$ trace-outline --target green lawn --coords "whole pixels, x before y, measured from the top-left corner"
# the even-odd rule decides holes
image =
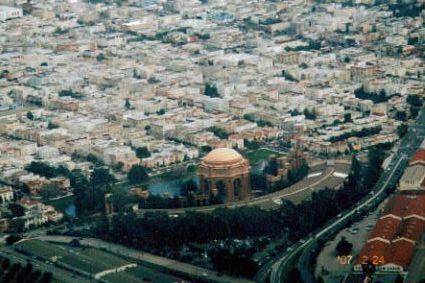
[[[113,273],[107,275],[103,278],[112,283],[124,283],[122,282],[131,283],[142,283],[146,282],[155,283],[168,283],[177,282],[182,280],[178,278],[171,275],[160,273],[152,269],[140,266],[134,268],[130,268],[123,272]]]
[[[61,262],[81,270],[94,274],[108,269],[115,268],[131,263],[121,258],[97,249],[87,248],[72,248],[65,245],[58,245],[45,242],[38,240],[28,240],[16,244],[16,247],[31,254],[39,256],[53,261],[55,257],[57,262]]]
[[[244,154],[247,159],[249,160],[250,164],[254,164],[260,161],[268,159],[269,156],[274,155],[280,155],[280,154],[274,151],[267,149],[257,149],[259,150],[255,150],[247,152]]]

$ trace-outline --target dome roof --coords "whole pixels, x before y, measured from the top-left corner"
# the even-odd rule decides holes
[[[229,163],[238,162],[244,159],[241,154],[240,154],[236,151],[232,149],[226,148],[218,148],[213,150],[204,157],[203,162],[208,163],[218,164],[223,163]]]

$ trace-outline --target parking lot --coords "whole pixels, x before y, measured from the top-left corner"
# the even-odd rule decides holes
[[[330,241],[328,241],[322,251],[317,258],[316,271],[315,269],[316,276],[320,276],[324,278],[325,282],[330,283],[337,283],[351,270],[356,259],[367,238],[368,234],[373,228],[379,216],[378,216],[388,200],[386,200],[380,204],[377,209],[359,221],[354,223],[349,227],[341,231]],[[335,252],[336,246],[342,237],[346,237],[347,241],[353,244],[353,249],[350,257],[338,259]],[[329,272],[332,276],[328,276]]]

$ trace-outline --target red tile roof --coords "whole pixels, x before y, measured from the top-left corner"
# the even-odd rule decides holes
[[[394,238],[398,231],[401,221],[402,223],[401,219],[396,219],[392,217],[387,217],[379,220],[376,224],[373,230],[369,235],[369,239],[373,239],[377,237],[379,237],[389,241]]]
[[[384,258],[384,264],[391,263],[404,267],[406,269],[409,265],[414,253],[415,245],[412,243],[408,241],[404,240],[396,240],[398,241],[392,243],[391,245],[386,251]]]
[[[414,217],[412,217],[403,221],[401,225],[400,224],[399,232],[397,236],[396,237],[409,239],[414,241],[418,241],[425,230],[425,220]]]
[[[408,216],[414,214],[425,217],[425,194],[404,194],[402,195],[397,195],[391,199],[384,209],[383,215],[387,215],[389,214],[397,216],[403,218]]]
[[[387,204],[381,217],[376,224],[373,230],[369,235],[368,240],[362,249],[357,260],[357,264],[361,263],[366,259],[373,261],[375,259],[378,265],[391,263],[407,269],[413,255],[416,241],[420,239],[421,235],[425,232],[425,194],[410,195],[404,194],[400,194],[391,198]]]
[[[410,163],[410,164],[418,162],[420,163],[424,163],[425,165],[425,149],[419,149],[419,150],[415,152],[415,153],[412,157]]]

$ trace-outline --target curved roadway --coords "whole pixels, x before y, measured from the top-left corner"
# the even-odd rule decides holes
[[[333,188],[342,184],[345,178],[334,174],[339,173],[348,174],[350,167],[350,162],[343,160],[338,160],[333,164],[328,164],[324,163],[314,166],[310,170],[309,176],[289,187],[275,192],[245,201],[236,202],[217,205],[189,208],[167,209],[141,209],[142,213],[153,211],[163,211],[172,214],[180,214],[188,211],[205,212],[210,212],[217,208],[222,207],[232,208],[250,205],[255,205],[265,209],[272,209],[278,207],[282,198],[298,203],[310,196],[313,191],[327,187]]]

